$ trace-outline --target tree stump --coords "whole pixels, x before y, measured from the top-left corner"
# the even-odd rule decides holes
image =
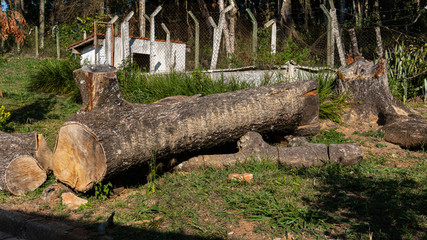
[[[256,88],[221,94],[215,94],[203,97],[198,96],[188,97],[174,97],[165,99],[152,104],[132,104],[123,100],[120,94],[114,67],[102,65],[84,66],[73,73],[82,95],[83,106],[76,114],[64,123],[59,132],[54,153],[54,173],[57,179],[78,191],[86,191],[92,188],[93,184],[135,166],[148,162],[154,150],[158,159],[165,159],[206,149],[236,141],[248,131],[255,131],[265,134],[273,132],[305,136],[314,135],[319,131],[318,118],[318,110],[317,81],[307,81]]]
[[[34,132],[28,133],[22,133],[8,134],[0,131],[0,190],[7,191],[15,195],[19,195],[34,190],[38,187],[43,184],[47,177],[45,169],[49,169],[52,161],[52,153],[42,135],[38,135]]]
[[[382,58],[378,64],[365,60],[363,57],[338,71],[338,76],[337,83],[339,92],[348,94],[349,100],[354,103],[347,115],[347,120],[352,121],[374,121],[379,125],[383,126],[381,130],[385,135],[385,140],[405,148],[415,149],[427,146],[427,121],[423,118],[412,111],[393,97],[389,88],[388,81],[386,61]]]

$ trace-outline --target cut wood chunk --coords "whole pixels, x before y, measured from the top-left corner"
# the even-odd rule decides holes
[[[9,134],[0,132],[0,190],[7,191],[13,194],[18,195],[34,190],[44,183],[47,177],[46,172],[39,163],[38,158],[43,162],[45,161],[44,156],[49,156],[50,149],[45,145],[40,143],[45,139],[41,136],[39,137],[35,132],[27,133]]]
[[[85,67],[74,72],[74,77],[81,92],[83,103],[82,108],[62,126],[59,132],[54,153],[54,175],[62,182],[67,184],[75,190],[85,192],[92,188],[94,183],[138,165],[147,163],[155,151],[157,159],[168,159],[184,154],[189,154],[229,143],[234,143],[248,131],[255,131],[265,134],[276,132],[297,135],[314,135],[319,131],[318,110],[317,81],[304,81],[287,84],[280,84],[206,96],[178,97],[165,99],[152,104],[131,104],[121,98],[114,67],[96,65]]]

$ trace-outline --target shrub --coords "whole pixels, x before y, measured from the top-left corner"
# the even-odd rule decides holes
[[[5,126],[7,121],[10,117],[10,112],[6,112],[5,109],[6,108],[2,105],[1,104],[0,111],[0,130],[3,130]]]
[[[417,47],[413,45],[406,46],[402,43],[401,45],[397,45],[392,49],[386,51],[386,56],[388,68],[389,86],[394,97],[401,100],[405,103],[408,98],[413,98],[419,96],[423,96],[425,101],[427,97],[427,85],[426,81],[427,77],[427,51],[424,49],[427,47],[427,43],[422,47]]]
[[[48,59],[40,62],[35,72],[31,74],[31,79],[29,84],[29,88],[37,90],[48,93],[61,94],[69,94],[73,100],[77,101],[81,99],[79,91],[74,81],[73,76],[73,71],[81,67],[78,59],[62,60]]]

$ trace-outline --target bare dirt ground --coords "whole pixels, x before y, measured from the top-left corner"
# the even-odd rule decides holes
[[[338,132],[344,133],[346,137],[352,139],[360,145],[365,156],[375,155],[384,157],[385,165],[401,168],[406,167],[410,167],[417,163],[412,157],[408,157],[409,151],[398,146],[384,141],[382,139],[370,136],[364,136],[357,133],[377,132],[381,127],[373,123],[355,123],[351,125],[345,124],[339,124],[323,120],[321,123],[321,130],[327,130],[334,129]],[[17,211],[29,214],[35,214],[41,216],[56,216],[55,220],[50,221],[58,221],[57,214],[58,207],[61,200],[58,198],[54,198],[47,201],[40,198],[30,199],[24,199],[20,197],[8,196],[6,201],[0,201],[0,208],[6,210]],[[230,238],[247,239],[264,239],[268,237],[262,233],[256,231],[255,227],[257,223],[240,219],[237,224],[227,224],[228,228],[233,230],[227,233]],[[68,214],[59,219],[72,225],[76,225],[83,235],[90,236],[97,236],[96,230],[84,230],[85,226],[82,220],[85,217],[83,213],[68,211]],[[131,189],[121,189],[111,198],[124,199],[133,194],[135,190]],[[98,222],[105,221],[108,214],[104,206],[96,206],[94,212],[100,216]],[[427,104],[418,104],[412,109],[422,116],[427,117]],[[421,157],[427,154],[424,152],[411,151],[410,155],[416,157]],[[291,235],[280,239],[294,239]],[[129,223],[131,224],[138,225],[138,223]]]

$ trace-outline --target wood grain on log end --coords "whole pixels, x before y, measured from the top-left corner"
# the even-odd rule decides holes
[[[46,141],[43,135],[38,133],[37,138],[37,147],[35,152],[35,156],[37,160],[41,166],[46,172],[50,170],[53,170],[53,154]]]
[[[106,172],[107,165],[104,151],[98,140],[92,132],[80,124],[71,122],[61,128],[58,135],[56,146],[54,153],[54,174],[60,181],[68,185],[78,191],[84,192],[92,188],[95,183],[102,180]]]
[[[36,159],[30,156],[24,156],[20,156],[11,161],[6,169],[5,174],[6,185],[8,191],[15,195],[20,195],[25,193],[29,191],[33,191],[44,183],[47,177],[46,173],[38,163]]]

